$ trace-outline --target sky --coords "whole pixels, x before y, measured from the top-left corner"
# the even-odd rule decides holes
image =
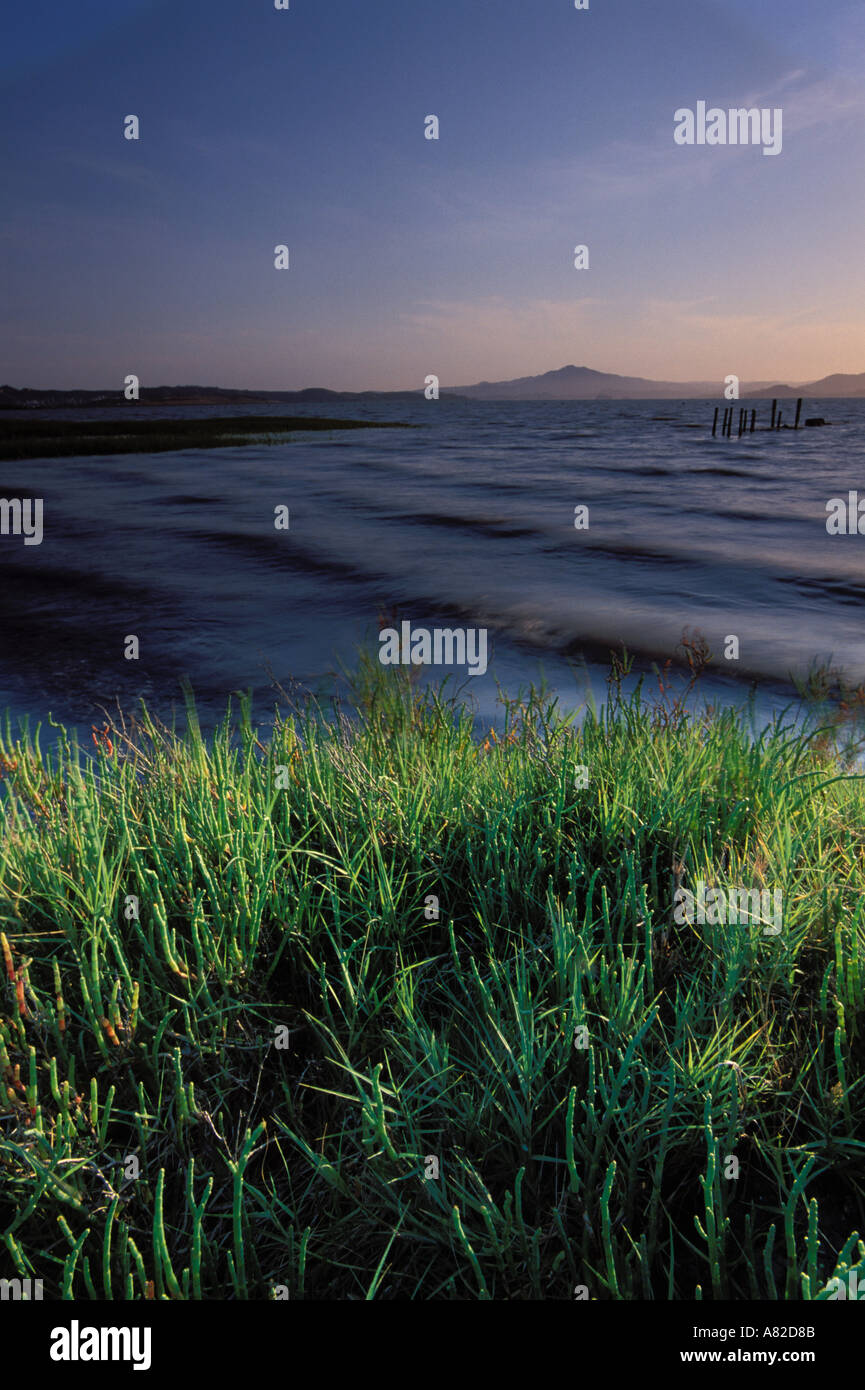
[[[579,12],[569,0],[295,0],[278,12],[271,0],[42,0],[9,11],[0,48],[0,201],[0,382],[21,387],[116,388],[133,372],[144,386],[190,383],[259,389],[417,389],[433,373],[445,387],[539,373],[569,364],[665,380],[807,382],[837,371],[865,372],[865,4],[852,0],[592,0]],[[776,157],[755,146],[680,146],[673,139],[675,111],[716,106],[782,109],[784,146]],[[124,117],[140,120],[140,140],[124,139]],[[289,247],[289,269],[274,269],[274,247]],[[589,269],[573,267],[577,244],[589,247]],[[439,140],[424,138],[428,115],[439,118]]]

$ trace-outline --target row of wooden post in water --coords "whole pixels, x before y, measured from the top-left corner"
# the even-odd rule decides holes
[[[756,410],[739,407],[738,438],[746,433],[754,433],[756,428]],[[732,438],[734,407],[724,408],[720,431],[722,437]],[[792,427],[782,423],[782,411],[777,409],[778,401],[773,399],[770,430],[788,429]],[[792,429],[799,430],[803,398],[797,398],[795,419]],[[805,426],[821,426],[827,424],[823,416],[805,419]],[[715,406],[712,435],[716,437],[720,407]]]

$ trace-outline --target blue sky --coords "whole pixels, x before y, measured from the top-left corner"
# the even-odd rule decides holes
[[[0,66],[0,112],[7,137],[0,163],[6,210],[0,229],[0,383],[105,388],[134,371],[145,385],[191,383],[291,389],[320,384],[348,389],[417,387],[432,372],[447,385],[540,372],[569,363],[666,379],[810,380],[836,370],[865,371],[865,273],[861,249],[865,207],[865,5],[787,0],[590,0],[589,12],[560,0],[294,0],[286,13],[264,0],[78,1],[74,6],[54,1],[7,17]],[[784,147],[775,159],[754,148],[680,148],[673,142],[673,112],[698,102],[783,108]],[[142,122],[139,142],[123,139],[123,117],[134,112]],[[424,140],[424,118],[434,112],[442,122],[439,141]],[[273,270],[275,244],[290,246],[291,270]],[[572,267],[576,243],[590,246],[590,270]]]

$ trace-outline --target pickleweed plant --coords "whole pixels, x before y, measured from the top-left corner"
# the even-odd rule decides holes
[[[702,709],[623,693],[627,656],[613,669],[611,702],[576,719],[542,691],[503,699],[503,727],[481,732],[456,694],[422,687],[410,667],[383,671],[374,654],[361,661],[347,702],[330,709],[302,699],[278,708],[262,734],[245,699],[205,738],[191,708],[184,733],[164,729],[145,709],[96,729],[86,750],[61,729],[49,751],[35,730],[0,732],[0,1275],[44,1280],[46,1296],[68,1299],[541,1298],[815,1298],[847,1270],[864,1226],[865,792],[824,736],[787,716],[755,733],[748,711]],[[782,895],[781,929],[768,935],[759,913],[675,912],[675,893],[700,895],[701,887]]]

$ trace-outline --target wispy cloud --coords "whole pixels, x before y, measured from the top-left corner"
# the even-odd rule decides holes
[[[865,120],[865,90],[860,79],[856,81],[845,75],[825,75],[810,77],[805,69],[796,69],[769,87],[746,94],[740,104],[745,106],[769,107],[782,106],[784,113],[785,133],[808,130],[817,127],[837,124],[852,119]]]
[[[83,154],[76,148],[58,149],[58,161],[69,167],[119,183],[123,183],[150,193],[163,192],[169,182],[164,172],[130,160],[107,158],[103,156]]]
[[[741,174],[744,167],[739,147],[714,147],[709,158],[696,158],[673,144],[673,110],[671,106],[668,129],[652,127],[641,138],[611,140],[571,159],[546,159],[534,172],[535,188],[544,189],[547,202],[566,189],[579,187],[594,204],[623,199],[643,200],[685,186],[704,187],[734,168]],[[785,141],[792,134],[859,121],[865,125],[865,85],[847,76],[811,75],[802,67],[791,70],[764,88],[743,93],[705,93],[706,100],[723,108],[737,107],[782,108]]]

